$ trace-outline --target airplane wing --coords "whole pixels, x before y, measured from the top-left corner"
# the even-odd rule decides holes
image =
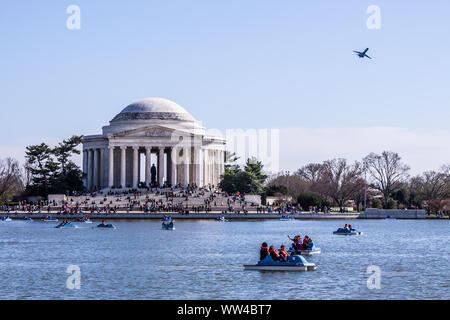
[[[365,53],[365,57],[368,57],[366,58],[373,59],[371,57],[366,54]]]
[[[370,48],[366,48],[363,52],[365,54],[369,49]]]
[[[353,51],[353,52],[358,54],[362,54],[362,53],[357,51]]]

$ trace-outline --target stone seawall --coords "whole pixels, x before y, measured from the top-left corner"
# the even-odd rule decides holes
[[[426,210],[392,210],[384,209],[368,208],[365,213],[361,213],[360,218],[365,219],[384,219],[388,217],[399,219],[426,219]]]
[[[273,219],[275,220],[280,219],[281,215],[275,214],[257,214],[253,213],[245,214],[238,214],[234,213],[228,214],[222,214],[221,212],[203,213],[180,214],[176,213],[151,213],[133,212],[125,213],[113,213],[109,214],[101,213],[100,214],[96,213],[92,214],[88,213],[78,214],[59,214],[53,213],[49,214],[45,213],[36,213],[32,214],[26,213],[0,213],[3,216],[8,216],[14,219],[19,219],[26,216],[36,220],[42,219],[49,215],[60,220],[72,220],[86,216],[94,220],[129,219],[162,219],[165,215],[169,215],[175,219],[214,219],[223,216],[228,219],[233,220]],[[295,214],[295,219],[301,220],[320,219],[355,219],[359,218],[359,214],[314,214],[304,213],[302,214]]]
[[[280,219],[280,214],[259,213],[261,214],[253,213],[244,214],[230,213],[224,214],[219,211],[214,211],[210,213],[196,213],[182,214],[166,212],[162,213],[146,213],[134,211],[128,212],[124,212],[115,213],[103,213],[61,214],[54,212],[49,213],[45,212],[32,214],[25,212],[12,212],[8,213],[2,212],[0,216],[8,216],[14,219],[19,219],[26,216],[36,220],[42,219],[49,215],[57,218],[60,220],[66,219],[71,220],[86,216],[92,219],[98,220],[119,219],[162,219],[165,215],[169,215],[176,219],[214,219],[223,216],[228,219],[232,220],[269,219]],[[426,219],[426,214],[425,210],[395,210],[367,209],[366,213],[354,213],[340,214],[342,213],[325,214],[321,213],[317,214],[308,213],[294,214],[296,220],[308,220],[315,219],[319,220],[336,219],[344,220],[349,219],[384,219],[388,217],[399,219]]]

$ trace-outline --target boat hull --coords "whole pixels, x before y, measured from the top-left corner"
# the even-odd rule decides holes
[[[337,231],[333,232],[333,234],[340,235],[361,235],[364,233],[362,232],[350,232],[346,233],[342,232],[335,232]]]
[[[102,226],[100,225],[96,227],[99,229],[115,229],[115,226],[111,225],[112,226]]]
[[[320,254],[321,252],[320,248],[319,250],[302,250],[301,249],[300,254],[304,256],[309,256],[317,254]]]
[[[304,266],[272,266],[254,265],[244,265],[244,269],[247,270],[267,271],[308,271],[308,267]]]
[[[274,271],[308,271],[318,269],[314,263],[310,263],[303,257],[299,255],[292,255],[288,257],[286,262],[275,262],[268,254],[268,256],[254,265],[244,265],[244,270]]]

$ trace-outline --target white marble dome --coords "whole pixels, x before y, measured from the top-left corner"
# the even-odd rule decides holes
[[[139,120],[164,120],[187,121],[196,121],[194,117],[188,113],[185,109],[176,103],[167,99],[161,98],[146,98],[133,103],[129,105],[113,118],[112,122],[120,121]]]

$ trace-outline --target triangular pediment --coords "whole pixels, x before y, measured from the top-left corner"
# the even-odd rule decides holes
[[[188,135],[190,134],[184,131],[158,125],[153,125],[155,126],[151,126],[128,130],[112,134],[110,137],[114,138],[115,137],[131,137],[135,138],[148,137],[171,137],[175,135],[179,136]]]

